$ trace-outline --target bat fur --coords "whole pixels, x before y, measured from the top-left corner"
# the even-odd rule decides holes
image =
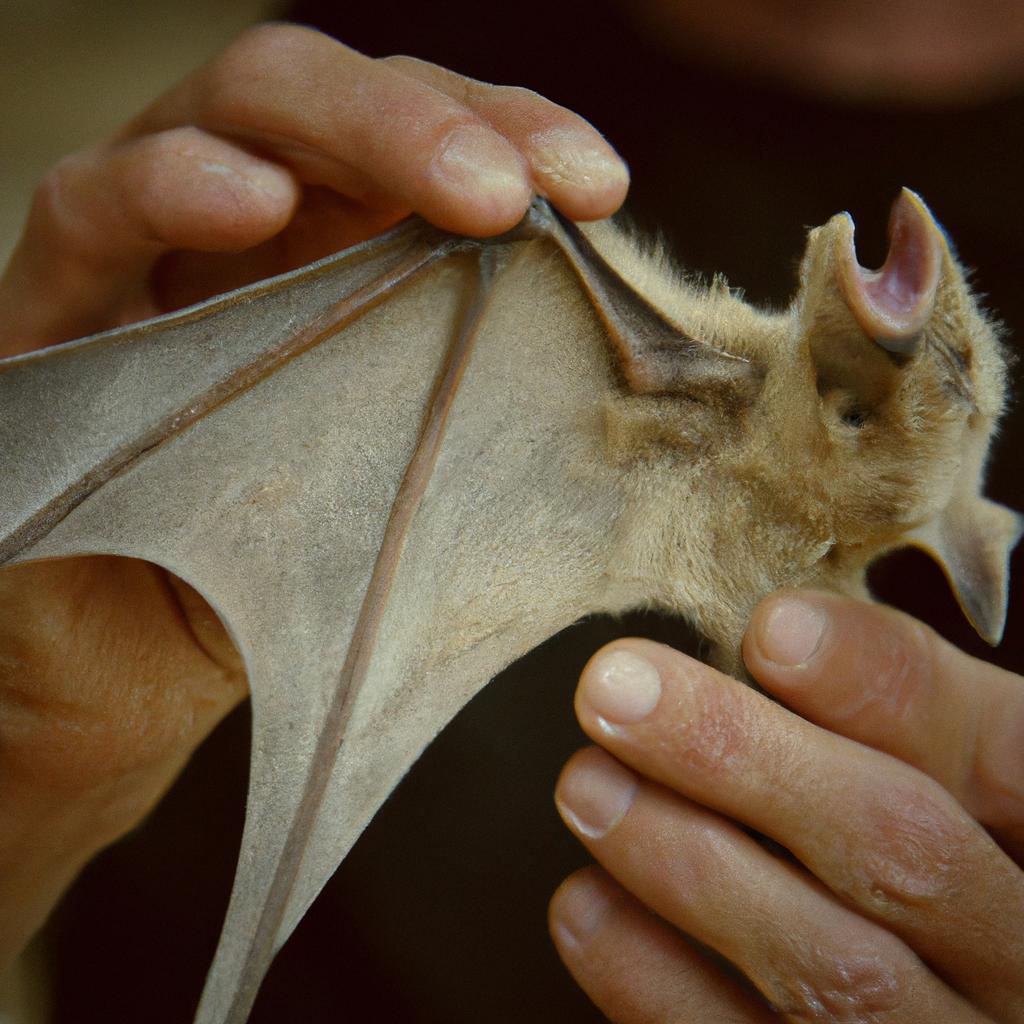
[[[713,406],[618,393],[606,397],[606,457],[620,464],[630,497],[619,524],[609,570],[623,588],[638,580],[641,588],[626,604],[652,602],[690,618],[716,645],[715,658],[728,671],[741,670],[738,643],[756,601],[776,587],[800,584],[866,597],[865,568],[882,553],[905,544],[922,547],[938,561],[975,626],[990,643],[998,642],[1005,613],[1006,559],[1020,532],[1020,516],[981,497],[984,462],[992,434],[1005,405],[1005,360],[997,326],[981,311],[947,241],[916,196],[905,192],[894,209],[892,233],[910,216],[934,248],[935,265],[914,322],[904,325],[910,343],[905,355],[875,342],[859,288],[851,219],[843,213],[809,234],[796,297],[787,310],[768,312],[753,308],[719,278],[709,286],[688,282],[658,251],[644,250],[605,222],[588,233],[625,278],[690,335],[766,368],[764,387],[754,402],[727,415]]]
[[[1005,619],[1007,557],[1020,532],[1020,517],[980,496],[988,444],[1005,402],[1005,363],[997,330],[979,309],[943,233],[917,196],[904,192],[894,208],[889,259],[873,274],[855,263],[852,221],[841,214],[810,234],[796,298],[785,311],[756,311],[721,281],[697,285],[608,225],[593,226],[579,242],[556,225],[557,242],[497,240],[488,290],[475,283],[475,258],[462,244],[415,226],[313,268],[142,326],[0,362],[0,437],[8,485],[0,509],[0,545],[11,562],[102,552],[150,559],[193,584],[221,616],[246,660],[254,696],[254,748],[246,831],[231,910],[198,1019],[242,1023],[270,960],[376,809],[431,738],[496,671],[582,614],[656,604],[687,617],[711,642],[719,665],[739,672],[739,640],[754,604],[781,585],[816,586],[863,596],[867,564],[894,546],[917,544],[939,559],[972,623],[994,643]],[[395,267],[422,243],[451,255],[397,290]],[[357,298],[331,306],[336,283]]]

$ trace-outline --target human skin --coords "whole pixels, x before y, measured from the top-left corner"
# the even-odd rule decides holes
[[[577,116],[525,90],[487,87],[407,57],[373,61],[315,32],[290,25],[254,28],[111,138],[62,160],[38,187],[23,235],[0,282],[0,355],[11,355],[151,316],[305,263],[372,235],[413,211],[448,229],[478,235],[497,234],[519,222],[535,192],[544,192],[571,218],[601,218],[619,208],[629,183],[626,168],[597,132]],[[0,572],[0,972],[18,954],[89,857],[137,824],[173,781],[195,748],[247,692],[243,668],[218,619],[194,591],[150,563],[90,557],[20,566]]]
[[[568,969],[611,1020],[624,1023],[688,1021],[728,1022],[807,1021],[963,1022],[1024,1020],[1024,716],[1024,679],[963,654],[906,614],[821,593],[779,593],[757,607],[744,641],[744,660],[756,679],[781,705],[669,648],[641,639],[620,640],[598,652],[583,672],[575,703],[580,724],[597,744],[572,757],[558,783],[555,800],[566,822],[603,867],[581,870],[561,885],[551,904],[551,934]],[[683,936],[692,937],[737,967],[761,996],[742,986]],[[755,829],[794,855],[787,858],[757,843],[741,826]]]
[[[1021,852],[1024,704],[1019,678],[967,659],[903,616],[830,597],[808,597],[832,622],[817,658],[793,670],[767,660],[768,630],[791,645],[799,632],[774,598],[757,610],[745,652],[753,675],[803,718],[663,647],[633,639],[607,649],[622,685],[625,651],[655,663],[662,696],[649,715],[616,731],[600,726],[593,698],[609,688],[607,658],[597,655],[584,674],[579,720],[609,754],[587,751],[573,759],[557,789],[560,804],[577,824],[600,802],[600,771],[642,773],[631,809],[600,838],[589,825],[580,835],[609,872],[681,930],[669,930],[605,875],[574,876],[551,905],[553,935],[566,963],[603,1010],[617,1021],[705,1019],[781,1019],[684,942],[684,932],[721,951],[770,994],[827,989],[854,935],[879,956],[833,986],[844,999],[901,997],[900,1005],[879,1020],[960,1020],[1011,1019],[1024,1013],[1024,951],[1012,935],[971,976],[987,981],[982,993],[921,967],[920,955],[943,970],[979,953],[976,933],[1002,935],[1024,908],[1024,876],[982,825],[1013,851]],[[629,181],[624,167],[595,131],[578,117],[524,90],[488,87],[405,57],[373,62],[310,30],[273,25],[252,31],[108,140],[62,161],[41,185],[0,290],[5,315],[0,353],[12,354],[146,317],[297,265],[365,238],[414,210],[445,228],[482,236],[513,226],[538,191],[576,220],[607,216],[620,205]],[[217,619],[193,591],[149,564],[97,557],[18,567],[0,575],[0,965],[17,955],[86,860],[141,820],[208,732],[246,693],[244,672]],[[875,892],[856,871],[914,855],[913,907],[857,897]],[[738,819],[792,850],[808,868],[789,867],[738,832]],[[683,912],[663,898],[698,889],[709,898]],[[788,921],[774,946],[755,918]],[[722,740],[716,758],[694,746],[706,732]],[[962,842],[953,860],[927,829]],[[868,662],[861,637],[891,656]],[[896,814],[884,800],[896,790],[906,798]],[[847,840],[819,852],[814,844],[841,834]],[[711,898],[732,892],[727,915]],[[791,767],[781,791],[764,788]],[[777,822],[767,813],[784,805],[790,816]]]

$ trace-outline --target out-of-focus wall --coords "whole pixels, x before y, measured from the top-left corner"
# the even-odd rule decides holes
[[[283,5],[277,0],[0,0],[0,267],[6,262],[21,226],[34,185],[56,159],[111,131],[188,71],[203,62],[249,24],[276,15]]]

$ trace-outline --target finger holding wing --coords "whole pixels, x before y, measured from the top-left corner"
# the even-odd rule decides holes
[[[413,211],[448,230],[475,235],[497,234],[518,222],[535,193],[547,194],[570,218],[587,219],[610,215],[622,203],[629,180],[624,164],[584,119],[525,89],[487,85],[411,58],[371,59],[312,29],[273,23],[251,29],[110,138],[58,162],[39,187],[20,243],[0,286],[5,315],[0,355],[9,355],[153,315],[300,265],[366,238]]]

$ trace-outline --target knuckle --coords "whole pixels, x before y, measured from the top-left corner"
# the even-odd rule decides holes
[[[175,178],[183,174],[183,165],[197,164],[203,157],[204,132],[193,126],[180,126],[147,136],[125,147],[120,157],[121,203],[126,209],[146,205],[144,200],[150,197],[151,193],[164,187],[169,176]]]
[[[934,668],[936,657],[936,636],[925,624],[907,616],[900,615],[900,622],[888,630],[888,651],[892,654],[891,665],[882,672],[886,691],[888,695],[887,708],[891,713],[905,716],[912,713],[915,700],[924,684],[935,675]]]
[[[161,246],[218,249],[228,246],[244,247],[263,240],[271,229],[283,227],[292,209],[282,193],[253,185],[251,175],[256,160],[194,126],[181,126],[152,135],[131,144],[122,157],[119,174],[110,181],[117,194],[117,208],[136,240]],[[181,182],[188,181],[189,188],[182,188]]]
[[[1000,829],[1016,829],[1024,824],[1024,694],[1018,694],[1014,685],[1014,700],[994,702],[987,716],[986,726],[979,730],[978,742],[971,767],[977,780],[975,800],[978,806],[979,817],[989,826]]]
[[[220,122],[225,121],[245,127],[252,116],[259,113],[258,98],[267,88],[255,88],[256,84],[272,80],[309,64],[317,51],[327,47],[337,50],[337,55],[349,53],[349,49],[312,28],[282,23],[264,23],[245,30],[200,73],[198,87],[193,90],[193,99],[201,119],[206,118]]]
[[[871,719],[882,715],[887,722],[905,720],[917,711],[921,691],[932,677],[933,651],[930,633],[924,625],[909,618],[896,619],[888,610],[850,606],[854,619],[845,624],[840,617],[838,633],[847,633],[842,627],[848,625],[850,634],[870,641],[862,644],[863,654],[857,659],[856,686],[847,685],[840,699],[830,704],[830,716],[835,720],[851,720],[867,714]],[[850,643],[831,646],[817,669],[818,675],[827,681],[831,678],[850,679]]]
[[[492,131],[467,109],[459,107],[446,107],[435,112],[436,116],[429,130],[436,146],[442,148],[452,144],[465,132],[490,132]]]
[[[899,718],[905,717],[913,702],[913,698],[919,687],[922,676],[920,670],[921,655],[917,645],[911,638],[891,630],[882,632],[877,638],[874,660],[874,677],[866,689],[866,695],[870,703],[883,710],[892,717]]]
[[[61,260],[73,261],[91,256],[95,252],[98,227],[96,222],[97,190],[89,184],[90,168],[95,156],[95,150],[84,150],[64,157],[51,167],[38,184],[33,195],[26,231],[46,243],[51,263],[55,265]]]
[[[0,606],[7,614],[0,640],[0,770],[52,792],[72,796],[98,790],[128,776],[144,774],[175,759],[190,746],[205,702],[218,699],[220,684],[230,670],[209,663],[186,645],[192,638],[156,629],[153,621],[142,622],[134,633],[115,612],[81,611],[94,605],[94,596],[104,590],[103,572],[122,572],[118,578],[130,586],[135,565],[119,567],[112,558],[80,559],[44,570],[37,566],[18,567],[8,597],[0,596]]]
[[[511,97],[511,93],[516,87],[499,86],[490,83],[466,77],[461,84],[463,99],[468,105],[491,105],[500,104]]]
[[[673,901],[692,910],[698,908],[702,898],[701,893],[724,877],[732,876],[743,858],[742,839],[735,826],[702,809],[692,808],[685,818],[685,830],[674,831],[666,842],[662,842],[654,852],[658,858],[656,863],[657,877],[667,879],[672,888]]]
[[[121,173],[111,180],[111,187],[116,194],[116,206],[133,237],[146,242],[159,243],[163,241],[159,215],[168,172],[179,169],[180,139],[172,139],[172,131],[145,138],[144,142],[134,147],[122,164]]]
[[[529,107],[538,106],[556,108],[556,105],[534,90],[525,87],[493,84],[481,82],[475,82],[472,84],[480,90],[482,96],[499,100],[510,105],[515,105],[521,107]]]
[[[977,839],[976,830],[938,785],[923,777],[908,783],[899,783],[878,793],[860,817],[856,843],[865,844],[859,856],[852,858],[843,894],[879,918],[892,922],[944,913],[963,890]]]
[[[898,965],[904,948],[900,942],[884,934],[872,940],[870,947],[863,945],[844,946],[843,950],[816,948],[805,955],[795,970],[769,984],[765,993],[774,1008],[788,1020],[802,1024],[852,1024],[873,1021],[899,1011],[907,1001],[908,982]]]
[[[31,213],[34,218],[52,227],[59,227],[65,223],[69,202],[69,198],[74,195],[76,182],[80,175],[81,157],[77,152],[62,158],[49,169],[37,185],[33,196]]]
[[[437,111],[432,125],[424,120],[422,142],[432,161],[436,162],[450,159],[460,164],[468,160],[477,166],[504,159],[509,145],[500,135],[463,106]]]
[[[152,729],[138,729],[137,724],[127,725],[123,707],[95,707],[79,694],[97,689],[91,673],[72,673],[50,652],[39,645],[22,650],[16,672],[8,664],[0,700],[3,712],[0,741],[3,751],[1,762],[7,775],[28,778],[52,792],[71,794],[88,792],[146,764],[154,749],[161,749],[163,737],[154,735]]]
[[[252,75],[252,64],[265,65],[307,56],[311,50],[333,42],[326,35],[309,27],[283,22],[265,22],[247,28],[225,49],[218,60],[230,64],[248,68],[248,76]]]
[[[385,62],[402,72],[443,92],[457,102],[467,106],[484,99],[493,91],[494,87],[448,68],[407,55],[396,55],[384,59]]]

